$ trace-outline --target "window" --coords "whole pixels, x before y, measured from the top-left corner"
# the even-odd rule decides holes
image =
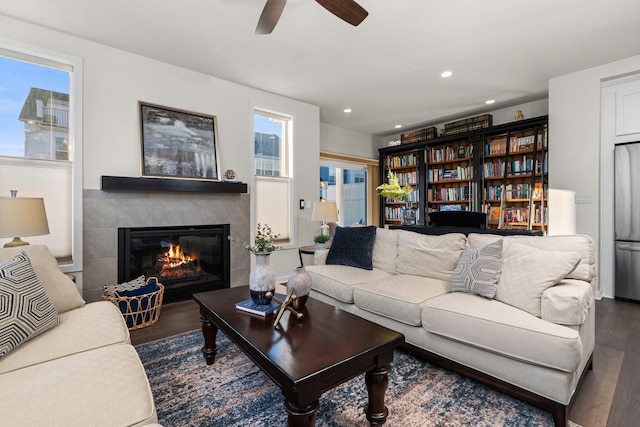
[[[45,236],[33,236],[23,239],[33,244],[47,245],[65,271],[76,271],[81,269],[81,231],[74,232],[74,227],[81,227],[82,185],[81,161],[74,162],[74,158],[81,159],[80,127],[81,119],[81,61],[76,58],[42,49],[0,44],[0,135],[0,197],[10,197],[10,190],[17,190],[17,197],[40,197],[44,199],[50,234]]]
[[[256,109],[254,113],[254,133],[255,215],[256,223],[269,225],[275,234],[279,234],[278,244],[285,245],[294,243],[293,215],[292,211],[293,207],[291,188],[292,175],[291,168],[292,118],[282,114]]]

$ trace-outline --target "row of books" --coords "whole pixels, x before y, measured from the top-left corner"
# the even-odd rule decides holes
[[[547,147],[546,138],[546,133],[536,135],[530,135],[517,137],[515,136],[510,138],[509,145],[509,153],[513,154],[524,151],[532,151],[535,145],[539,151],[540,150]],[[505,154],[507,150],[507,137],[505,136],[498,137],[489,139],[484,145],[484,155],[496,155]]]
[[[418,196],[418,192],[415,188],[410,194],[408,200],[406,200],[412,202],[416,202],[419,200]],[[388,197],[385,200],[386,203],[401,203],[406,202],[403,200],[396,200],[392,198]]]
[[[385,209],[385,219],[390,220],[402,220],[402,213],[404,208],[400,207],[394,207],[386,206]]]
[[[529,212],[528,208],[520,208],[510,207],[505,209],[503,220],[504,224],[520,222],[521,223],[528,223],[529,219]],[[487,220],[489,224],[500,224],[501,208],[488,205],[485,205],[484,212],[487,213]],[[547,224],[548,215],[546,206],[543,210],[540,206],[536,206],[532,218],[532,224]]]
[[[473,179],[473,167],[469,166],[464,167],[459,165],[458,167],[452,169],[436,168],[427,170],[427,180],[430,182],[437,182],[445,180],[450,180],[455,179],[464,180]]]
[[[498,160],[486,162],[484,163],[483,168],[484,177],[500,177],[504,176],[505,172],[505,163],[502,159],[498,159]]]
[[[397,173],[398,181],[400,185],[409,184],[416,184],[417,182],[417,178],[418,174],[417,171],[412,171],[410,172],[405,172]]]
[[[444,126],[444,134],[447,135],[462,133],[475,130],[489,128],[492,124],[492,114],[484,114],[478,116],[447,123]]]
[[[428,152],[428,158],[429,162],[436,162],[449,161],[468,158],[472,155],[473,149],[473,145],[462,145],[455,147],[451,146],[441,147],[435,147],[431,148]]]
[[[401,134],[401,143],[404,144],[422,141],[430,139],[437,137],[437,127],[431,127],[418,130],[406,132]]]
[[[407,154],[387,157],[386,162],[386,168],[394,168],[408,166],[418,166],[418,157],[416,153],[409,153]]]
[[[429,189],[427,192],[427,201],[451,201],[468,200],[470,197],[470,191],[468,186],[461,186],[457,187],[436,189]]]
[[[502,200],[503,193],[506,199],[506,200],[513,199],[529,199],[530,195],[532,196],[534,200],[539,200],[542,196],[542,183],[535,183],[533,190],[533,194],[531,194],[531,185],[528,183],[520,183],[518,184],[508,184],[504,187],[504,194],[503,192],[503,185],[495,186],[488,186],[484,188],[483,195],[485,200]]]

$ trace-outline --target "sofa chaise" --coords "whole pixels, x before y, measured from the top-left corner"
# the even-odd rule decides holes
[[[157,420],[154,402],[146,374],[134,347],[130,344],[129,331],[118,308],[110,302],[104,301],[86,304],[73,281],[60,270],[56,260],[45,246],[30,245],[16,248],[0,248],[0,331],[0,424],[10,426],[138,426],[155,424]]]
[[[588,236],[503,236],[488,234],[463,234],[425,235],[409,231],[360,226],[373,230],[372,246],[358,229],[338,228],[330,249],[315,251],[314,264],[306,268],[312,277],[311,296],[315,298],[404,334],[406,341],[404,349],[435,363],[481,382],[552,413],[556,426],[566,426],[568,407],[583,374],[592,367],[592,358],[595,342],[594,284],[596,272],[594,243]]]

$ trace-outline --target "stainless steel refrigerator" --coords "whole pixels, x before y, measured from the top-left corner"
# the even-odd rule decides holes
[[[614,204],[615,216],[615,297],[620,299],[640,301],[640,142],[615,144],[615,200]]]

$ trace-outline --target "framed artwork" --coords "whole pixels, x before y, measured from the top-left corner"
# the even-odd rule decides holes
[[[208,115],[173,109],[161,106],[139,102],[141,135],[142,161],[142,176],[206,180],[221,180],[217,144],[218,140],[216,116]]]

